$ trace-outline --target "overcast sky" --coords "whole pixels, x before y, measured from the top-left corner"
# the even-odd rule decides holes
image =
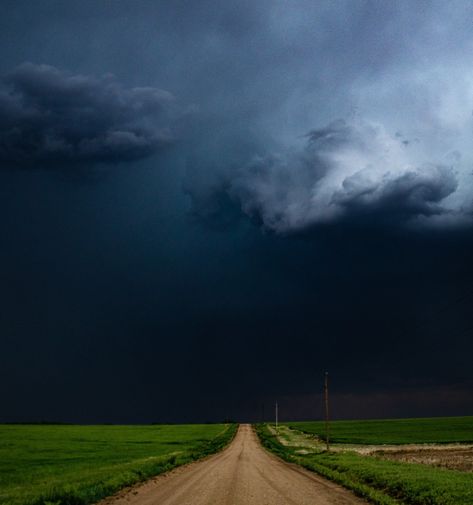
[[[277,399],[283,419],[320,417],[323,373],[330,372],[334,417],[380,417],[473,414],[473,322],[473,66],[473,5],[468,1],[259,1],[43,0],[35,2],[3,0],[0,24],[0,394],[0,421],[38,421],[119,422],[253,420],[269,415]]]

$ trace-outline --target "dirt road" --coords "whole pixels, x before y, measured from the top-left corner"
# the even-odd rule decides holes
[[[250,425],[241,425],[233,442],[223,451],[202,461],[175,470],[166,475],[159,476],[141,486],[104,500],[101,505],[265,505],[353,505],[366,503],[341,487],[299,467],[285,463],[262,448]]]

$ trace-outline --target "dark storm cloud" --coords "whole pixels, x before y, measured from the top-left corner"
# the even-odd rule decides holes
[[[132,0],[100,2],[93,0],[3,0],[0,21],[0,74],[10,74],[1,87],[1,119],[2,167],[29,166],[30,170],[0,170],[0,294],[0,391],[3,419],[50,419],[79,421],[134,421],[257,419],[262,408],[280,400],[282,417],[321,415],[316,408],[324,370],[330,371],[335,416],[471,413],[472,370],[471,303],[473,242],[471,228],[457,225],[472,222],[473,100],[471,1],[274,0],[244,1]],[[129,161],[127,168],[91,182],[30,169],[53,166],[64,170],[101,161]],[[169,89],[181,103],[196,104],[196,113],[174,119],[174,102],[156,89]],[[23,61],[44,62],[56,68],[34,66],[11,73]],[[459,394],[453,403],[437,398],[440,389]],[[169,132],[180,141],[165,150]],[[156,151],[159,156],[136,160]]]
[[[291,232],[311,227],[320,223],[344,222],[363,219],[374,220],[394,225],[415,223],[419,219],[434,219],[455,213],[455,209],[450,208],[442,202],[457,190],[458,182],[453,166],[420,162],[410,148],[400,136],[386,134],[382,126],[355,119],[350,121],[337,120],[325,127],[311,131],[305,146],[256,158],[239,169],[227,171],[220,185],[212,186],[208,193],[199,194],[190,190],[196,210],[206,217],[221,210],[218,203],[225,200],[214,193],[223,193],[246,214],[257,219],[267,228],[277,232]],[[202,203],[207,197],[208,205]]]
[[[45,166],[45,164],[130,161],[149,156],[162,149],[174,139],[170,127],[173,96],[165,90],[149,87],[124,88],[112,75],[98,77],[70,74],[48,65],[24,63],[4,78],[0,92],[0,164],[4,166],[18,165],[32,167]]]

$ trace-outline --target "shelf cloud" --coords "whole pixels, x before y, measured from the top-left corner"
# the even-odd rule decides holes
[[[347,121],[338,120],[323,128],[311,131],[303,148],[280,154],[272,154],[255,159],[240,169],[228,186],[229,195],[239,202],[244,213],[259,218],[266,228],[283,233],[302,229],[318,224],[341,220],[352,220],[370,213],[377,219],[393,220],[397,223],[408,223],[420,218],[437,218],[454,211],[444,204],[445,199],[456,191],[458,183],[454,167],[436,163],[417,163],[416,156],[411,154],[409,146],[399,137],[391,136],[379,125],[358,120]]]
[[[250,161],[235,169],[222,170],[219,184],[213,183],[207,193],[189,190],[196,210],[208,218],[210,207],[214,215],[227,209],[218,207],[215,202],[224,201],[222,194],[245,214],[260,223],[265,229],[284,234],[301,231],[319,225],[337,222],[402,226],[444,226],[469,222],[471,214],[470,206],[456,196],[459,185],[459,155],[430,160],[418,145],[417,139],[408,140],[398,132],[391,134],[381,124],[354,117],[346,120],[336,120],[324,127],[310,131],[301,145],[278,152],[253,157]]]

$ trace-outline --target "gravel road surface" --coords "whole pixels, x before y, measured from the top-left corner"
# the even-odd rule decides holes
[[[157,477],[139,486],[124,491],[103,501],[100,505],[343,505],[366,504],[366,502],[339,486],[297,466],[284,462],[264,449],[250,425],[241,425],[232,443],[220,453]]]

